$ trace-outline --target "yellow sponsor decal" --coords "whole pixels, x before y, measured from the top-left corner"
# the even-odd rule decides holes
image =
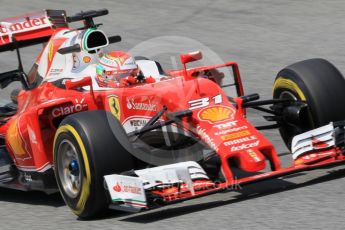
[[[247,130],[243,131],[242,131],[229,134],[222,136],[221,137],[222,140],[224,141],[238,138],[250,135],[251,133]]]
[[[214,107],[207,108],[200,111],[199,116],[201,120],[205,120],[211,122],[218,122],[223,121],[229,119],[233,119],[233,116],[235,112],[234,110],[229,108],[229,107],[218,106],[214,106]]]
[[[18,123],[18,119],[15,119],[10,125],[7,132],[7,139],[12,149],[14,154],[18,156],[22,156],[26,154],[26,152],[23,147],[24,144],[20,134],[19,131]]]
[[[254,152],[250,152],[249,155],[254,159],[258,159],[258,157],[256,153]]]
[[[294,165],[300,165],[304,164],[304,160],[302,159],[297,159],[294,161]]]
[[[109,96],[108,97],[108,101],[110,110],[113,115],[119,120],[120,120],[121,116],[121,112],[120,103],[118,97],[117,97],[113,95]]]
[[[260,160],[260,159],[256,153],[252,150],[247,150],[247,151],[252,158],[257,162],[261,161]]]
[[[51,62],[53,58],[54,50],[54,42],[50,42],[49,47],[48,58],[49,62]]]

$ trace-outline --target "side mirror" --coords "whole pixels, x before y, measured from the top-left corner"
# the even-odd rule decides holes
[[[185,54],[181,54],[180,57],[181,62],[184,66],[186,63],[193,62],[199,60],[203,59],[202,58],[202,52],[200,51],[197,51],[193,52]]]
[[[201,51],[197,51],[193,52],[185,54],[181,54],[180,57],[181,62],[183,65],[183,72],[185,80],[188,80],[192,78],[189,76],[188,75],[186,65],[186,63],[193,62],[202,59],[202,55]]]
[[[91,76],[88,76],[78,80],[67,80],[65,83],[66,89],[74,89],[86,86],[89,86],[90,88],[90,94],[91,94],[94,101],[96,101],[93,89],[92,80]]]
[[[74,89],[86,86],[92,86],[92,80],[90,76],[77,80],[67,80],[65,83],[66,89]]]

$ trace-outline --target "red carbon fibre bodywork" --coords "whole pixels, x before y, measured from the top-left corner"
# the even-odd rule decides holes
[[[280,173],[298,169],[305,166],[298,166],[287,169],[281,169],[278,156],[272,144],[246,120],[241,109],[236,109],[233,104],[228,101],[226,96],[220,87],[212,81],[202,78],[187,81],[182,77],[174,77],[170,79],[157,83],[117,89],[106,91],[95,91],[93,96],[90,91],[81,92],[74,90],[68,90],[56,87],[51,83],[45,83],[33,90],[21,92],[18,97],[18,113],[11,118],[1,129],[1,134],[6,136],[6,144],[18,168],[23,169],[33,169],[39,172],[52,164],[52,148],[56,127],[59,120],[66,116],[76,112],[99,109],[111,111],[109,104],[109,98],[113,97],[118,98],[119,106],[118,118],[122,123],[132,116],[146,116],[151,117],[164,106],[168,107],[168,112],[190,109],[190,101],[202,98],[212,98],[221,94],[221,103],[216,104],[212,99],[207,107],[193,109],[192,122],[180,122],[189,130],[194,133],[212,148],[216,150],[222,161],[222,168],[228,183],[232,183],[234,179],[228,162],[230,158],[236,160],[240,166],[248,171],[258,171],[265,168],[265,157],[269,160],[273,169]],[[212,112],[220,113],[214,109],[230,110],[231,115],[226,118],[217,115],[213,116]],[[201,115],[208,110],[212,113],[208,117]],[[138,103],[148,107],[135,108]],[[242,142],[236,143],[240,138],[244,138]],[[246,178],[242,181],[247,181],[251,178]],[[240,99],[236,102],[240,105]],[[132,102],[132,108],[128,104]],[[340,155],[335,159],[341,159]],[[266,176],[276,175],[273,173]],[[214,116],[217,121],[213,120]]]
[[[5,125],[1,127],[1,134],[6,136],[6,142],[12,156],[18,168],[23,168],[34,169],[39,171],[48,165],[52,165],[52,145],[56,128],[59,121],[65,116],[81,111],[98,109],[111,111],[109,107],[109,98],[115,97],[119,103],[119,108],[118,117],[121,123],[134,116],[144,116],[151,117],[157,113],[164,105],[168,108],[168,112],[173,112],[183,110],[190,108],[189,101],[207,97],[211,98],[221,94],[222,102],[215,106],[223,106],[231,109],[233,115],[229,121],[237,120],[240,126],[247,125],[251,133],[256,135],[263,140],[260,146],[268,146],[269,142],[250,125],[246,120],[241,118],[242,114],[236,111],[233,105],[227,100],[226,96],[219,86],[212,81],[202,78],[197,78],[194,80],[185,81],[183,77],[173,77],[164,81],[152,84],[142,85],[126,88],[121,88],[105,91],[94,91],[94,95],[89,91],[80,92],[75,90],[70,90],[59,88],[48,82],[41,85],[33,90],[23,91],[18,95],[18,112]],[[212,122],[206,121],[200,121],[198,115],[199,109],[194,110],[193,122],[196,134],[202,129],[212,132]],[[212,101],[207,108],[215,105]],[[218,144],[219,140],[215,142]]]
[[[183,187],[177,194],[173,187],[165,191],[153,191],[158,195],[162,196],[166,202],[204,195],[230,187],[235,184],[244,184],[306,170],[344,162],[344,156],[338,148],[334,148],[313,153],[316,157],[297,161],[292,167],[282,168],[277,152],[271,142],[247,120],[245,111],[242,107],[243,88],[238,66],[234,61],[222,64],[170,71],[165,78],[154,83],[132,85],[128,87],[103,90],[80,90],[80,87],[91,85],[93,77],[85,76],[76,82],[65,82],[63,88],[52,82],[44,82],[34,89],[22,90],[18,96],[18,111],[4,124],[0,126],[0,135],[5,137],[6,147],[16,167],[25,171],[43,172],[53,167],[53,144],[56,131],[60,123],[66,116],[83,111],[94,110],[105,110],[111,112],[124,126],[130,120],[137,117],[152,118],[165,106],[168,110],[160,119],[169,120],[168,114],[186,110],[192,111],[192,116],[182,118],[176,123],[195,135],[196,138],[215,151],[221,161],[221,169],[226,181],[218,184],[208,181],[194,181],[195,195],[187,189],[184,193]],[[225,67],[232,68],[237,97],[230,101],[220,86],[214,81],[201,76],[203,71],[216,69]],[[68,28],[53,29],[49,27],[49,31],[44,34],[53,36],[37,59],[36,65],[45,54],[48,59],[46,74],[51,71],[55,55],[64,41],[61,37],[55,38],[56,34]],[[268,161],[271,171],[261,174],[238,179],[233,174],[230,162],[234,162],[238,168],[248,172],[256,172],[265,169]],[[20,40],[32,39],[31,35],[22,34]],[[4,43],[10,42],[7,36]]]
[[[45,11],[39,11],[28,14],[9,18],[1,20],[2,24],[0,28],[0,45],[7,44],[11,42],[11,35],[16,34],[16,40],[20,41],[22,40],[26,40],[48,36],[52,35],[53,32],[52,27],[52,23],[47,19]],[[2,22],[10,24],[7,26]]]

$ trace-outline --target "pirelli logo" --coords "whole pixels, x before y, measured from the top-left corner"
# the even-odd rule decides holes
[[[249,130],[245,130],[243,131],[237,132],[221,136],[221,139],[224,141],[230,140],[246,136],[251,135],[250,131]]]

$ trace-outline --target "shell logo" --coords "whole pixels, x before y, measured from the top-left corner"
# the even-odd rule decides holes
[[[209,107],[201,110],[198,114],[199,119],[207,121],[211,123],[219,122],[230,119],[234,119],[235,111],[233,108],[222,106],[212,106],[214,107]]]
[[[84,56],[83,59],[84,63],[89,63],[91,61],[91,57],[89,56]]]

